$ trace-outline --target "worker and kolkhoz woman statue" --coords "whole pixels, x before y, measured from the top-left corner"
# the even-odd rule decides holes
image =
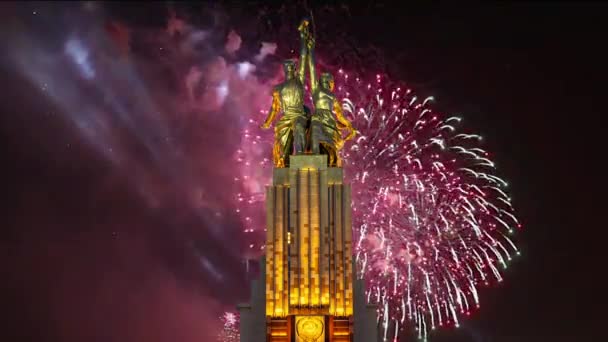
[[[287,167],[289,163],[289,156],[293,154],[328,154],[328,162],[330,167],[341,167],[339,151],[343,146],[345,141],[352,139],[357,132],[349,121],[343,116],[341,104],[333,93],[334,83],[332,75],[328,73],[322,73],[318,79],[315,66],[314,51],[315,41],[309,30],[309,20],[303,20],[298,29],[300,33],[301,44],[299,66],[292,59],[284,62],[285,81],[274,87],[272,105],[267,118],[261,127],[267,130],[280,112],[283,116],[275,123],[275,139],[273,147],[273,159],[275,167]],[[312,96],[314,107],[313,114],[305,105],[305,73],[307,65],[309,70],[310,91]],[[343,130],[347,133],[346,138],[342,137]]]

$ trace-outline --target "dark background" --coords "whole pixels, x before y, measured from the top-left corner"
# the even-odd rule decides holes
[[[512,198],[525,228],[518,240],[523,254],[509,269],[502,284],[481,292],[482,308],[460,328],[433,335],[433,341],[558,341],[603,340],[605,316],[605,223],[600,193],[604,186],[605,140],[604,115],[606,21],[608,8],[600,3],[497,3],[486,5],[469,3],[449,6],[378,4],[363,2],[359,5],[333,4],[329,7],[311,4],[325,40],[331,40],[332,25],[342,33],[340,39],[362,47],[362,52],[383,55],[378,66],[394,78],[410,81],[420,93],[433,94],[448,111],[462,113],[471,129],[483,133],[487,150],[494,151],[500,174],[510,181]],[[120,216],[123,223],[142,225],[157,220],[132,207],[129,193],[116,192],[92,205],[87,199],[89,186],[104,173],[102,164],[86,149],[66,155],[52,152],[72,139],[57,127],[39,124],[28,114],[41,109],[27,102],[28,86],[12,83],[2,94],[2,135],[4,179],[3,233],[2,244],[4,285],[0,308],[8,328],[0,332],[11,338],[29,336],[41,341],[63,339],[49,335],[57,323],[52,308],[74,294],[46,291],[46,283],[60,279],[97,281],[96,264],[120,264],[120,255],[106,254],[107,246],[95,251],[79,245],[60,259],[40,256],[48,241],[75,239],[85,232],[99,235],[99,239],[112,239],[104,230],[104,222]],[[213,5],[233,13],[235,20],[255,8],[268,6],[261,25],[254,35],[272,40],[272,28],[302,15],[302,9],[281,10],[279,4],[221,2]],[[165,4],[108,4],[119,19],[146,25],[164,25],[166,17],[154,14],[164,12]],[[202,5],[182,3],[175,6],[195,20]],[[182,256],[170,259],[181,268]],[[240,288],[243,284],[227,284],[226,288]]]

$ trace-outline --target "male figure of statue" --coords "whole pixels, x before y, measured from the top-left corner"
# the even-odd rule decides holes
[[[325,153],[329,155],[329,166],[336,167],[340,167],[342,163],[337,152],[343,147],[344,142],[353,138],[357,132],[349,121],[343,116],[341,104],[333,92],[334,86],[334,81],[331,73],[325,73],[321,74],[320,81],[317,81],[314,53],[314,39],[309,36],[307,43],[308,53],[306,57],[310,75],[310,82],[311,92],[315,108],[314,114],[311,119],[311,150],[313,154]],[[342,130],[346,130],[349,132],[346,138],[342,138]]]
[[[295,154],[304,154],[306,146],[306,131],[308,124],[308,116],[306,113],[304,105],[304,91],[306,44],[306,37],[308,37],[308,26],[307,22],[303,22],[299,28],[301,40],[300,59],[297,74],[295,61],[288,60],[284,62],[285,81],[273,88],[273,100],[271,108],[267,117],[261,128],[268,129],[279,112],[284,113],[275,126],[275,140],[273,148],[273,159],[276,167],[284,167],[288,166],[288,160],[290,155],[295,148]]]

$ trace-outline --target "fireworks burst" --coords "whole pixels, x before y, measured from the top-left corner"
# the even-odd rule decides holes
[[[220,318],[223,325],[222,329],[217,339],[221,342],[240,342],[240,337],[239,328],[238,315],[234,313],[230,312],[225,312]]]
[[[336,80],[336,93],[343,101],[344,112],[360,134],[343,149],[344,168],[353,188],[352,201],[354,249],[360,273],[367,279],[367,301],[379,304],[379,322],[386,340],[397,339],[401,331],[409,324],[417,331],[419,338],[426,339],[429,331],[442,326],[459,326],[460,316],[469,314],[479,306],[478,288],[502,280],[501,272],[518,251],[510,236],[519,225],[506,190],[507,182],[494,175],[495,165],[487,152],[480,148],[481,136],[459,132],[460,117],[444,118],[432,108],[433,97],[419,98],[409,89],[384,80],[379,74],[369,82],[338,69]],[[238,209],[251,240],[250,249],[258,252],[262,249],[264,220],[263,187],[270,182],[272,164],[269,160],[272,134],[262,134],[257,127],[264,117],[264,109],[251,117],[244,133],[244,139],[236,157],[241,166],[241,177],[234,179],[241,184],[242,192],[237,196]]]
[[[519,224],[513,212],[511,200],[505,191],[507,183],[493,174],[495,167],[487,152],[478,147],[482,136],[458,132],[459,117],[442,118],[431,106],[433,98],[420,99],[408,89],[384,82],[379,74],[373,82],[364,82],[358,78],[350,79],[341,69],[338,73],[343,84],[337,89],[344,102],[344,109],[361,133],[344,154],[345,168],[353,189],[353,225],[356,257],[367,281],[368,301],[379,304],[381,324],[385,339],[397,336],[409,320],[422,338],[426,339],[428,331],[444,325],[459,326],[459,315],[466,315],[479,306],[478,287],[494,281],[502,281],[501,271],[518,251],[509,236]]]

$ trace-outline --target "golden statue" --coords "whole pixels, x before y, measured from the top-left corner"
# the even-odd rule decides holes
[[[267,117],[261,128],[268,129],[278,114],[282,112],[282,116],[275,125],[275,139],[273,147],[273,160],[276,167],[284,167],[288,166],[290,154],[295,150],[295,154],[303,154],[309,145],[312,154],[328,154],[330,167],[341,166],[339,151],[344,145],[345,141],[352,139],[357,132],[352,125],[343,115],[341,105],[333,93],[334,83],[332,75],[328,73],[323,73],[318,81],[315,67],[314,50],[315,41],[309,30],[310,24],[309,20],[303,20],[298,28],[301,42],[300,57],[297,74],[295,61],[289,60],[284,62],[285,81],[273,88],[273,101]],[[305,71],[307,65],[309,69],[311,93],[315,108],[314,114],[310,118],[304,105],[304,93]],[[348,131],[347,137],[343,138],[342,134],[344,130]]]
[[[310,130],[311,150],[313,154],[328,154],[329,158],[329,166],[336,167],[341,167],[341,162],[338,152],[344,145],[345,141],[352,139],[357,132],[352,125],[343,115],[341,104],[333,92],[334,88],[334,81],[333,76],[329,73],[322,73],[318,82],[315,68],[314,49],[314,38],[308,34],[306,35],[307,41],[306,46],[308,50],[306,57],[310,75],[310,87],[315,109],[311,119]],[[348,130],[348,135],[342,139],[342,130]]]
[[[306,44],[308,37],[308,21],[303,21],[299,28],[301,39],[301,50],[297,74],[295,62],[291,60],[284,61],[284,67],[285,81],[274,87],[272,95],[273,101],[268,115],[261,128],[268,129],[280,111],[284,114],[278,121],[275,126],[275,139],[273,149],[273,159],[276,167],[284,167],[288,166],[288,158],[294,148],[296,154],[304,154],[306,147],[306,132],[308,124],[308,116],[305,109],[304,104],[305,60],[307,52]]]

